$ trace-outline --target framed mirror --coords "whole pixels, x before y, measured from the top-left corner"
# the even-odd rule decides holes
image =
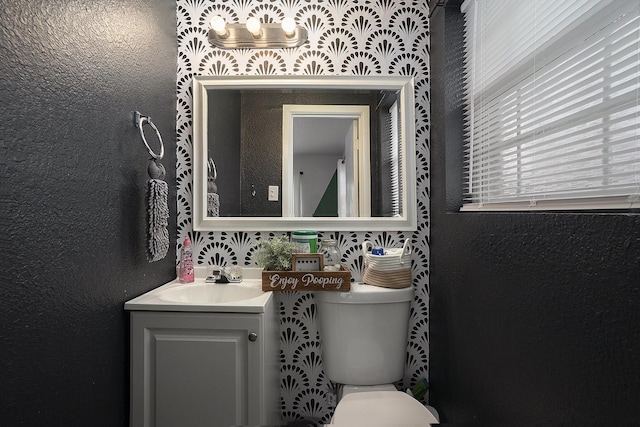
[[[415,230],[417,223],[413,78],[397,76],[195,76],[193,83],[193,228],[200,231],[240,230],[245,231],[288,231],[296,229],[335,231]]]

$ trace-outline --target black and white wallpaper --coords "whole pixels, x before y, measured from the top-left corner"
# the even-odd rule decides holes
[[[390,230],[383,232],[322,232],[320,238],[337,238],[345,262],[356,280],[361,279],[364,270],[359,248],[362,241],[369,240],[378,245],[400,247],[405,238],[410,238],[413,246],[413,285],[417,293],[412,308],[405,375],[401,385],[409,388],[428,375],[429,347],[429,144],[429,36],[427,1],[368,0],[177,0],[178,69],[177,74],[177,154],[178,246],[189,234],[198,265],[229,264],[252,265],[251,254],[258,240],[275,234],[267,232],[193,232],[192,227],[192,77],[198,75],[408,75],[415,77],[415,102],[418,206],[418,228],[416,232],[406,233]],[[301,292],[284,292],[277,295],[281,319],[281,401],[283,422],[305,419],[328,423],[334,409],[328,396],[332,392],[323,371],[315,306],[312,294]],[[250,16],[259,17],[262,22],[279,22],[286,16],[291,16],[309,31],[309,43],[294,49],[221,50],[210,46],[207,37],[210,18],[218,13],[228,22],[243,23]]]

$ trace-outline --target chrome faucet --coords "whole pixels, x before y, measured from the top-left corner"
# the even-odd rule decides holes
[[[206,277],[205,282],[208,283],[223,283],[221,280],[222,276],[222,269],[218,267],[214,267],[212,270],[210,275]],[[229,282],[224,282],[224,283],[228,283]]]
[[[205,280],[206,283],[214,283],[218,284],[237,283],[242,282],[242,276],[240,267],[235,266],[220,267],[216,266],[212,269],[211,273]]]

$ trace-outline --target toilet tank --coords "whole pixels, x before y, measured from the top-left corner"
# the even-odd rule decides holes
[[[357,283],[353,283],[350,292],[315,292],[315,299],[317,304],[324,370],[330,380],[337,383],[355,385],[371,385],[392,383],[403,378],[408,338],[410,307],[414,294],[413,288],[391,289]]]

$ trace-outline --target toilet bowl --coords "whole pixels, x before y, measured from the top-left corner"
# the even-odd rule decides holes
[[[411,396],[403,392],[392,390],[394,391],[366,391],[345,395],[338,404],[331,420],[332,426],[411,426],[425,426],[439,423],[437,415],[434,409],[423,405]]]
[[[316,292],[315,297],[317,304],[324,370],[329,380],[335,383],[344,385],[338,396],[338,402],[330,425],[359,426],[383,425],[392,426],[422,426],[439,423],[435,409],[423,405],[411,396],[396,389],[393,383],[403,378],[407,343],[410,307],[414,294],[413,288],[390,289],[353,282],[350,292]]]

